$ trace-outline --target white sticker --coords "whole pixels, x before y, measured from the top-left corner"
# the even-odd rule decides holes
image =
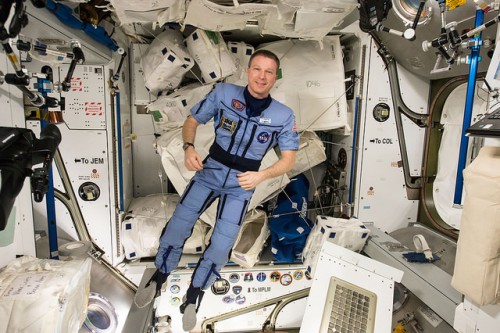
[[[435,329],[438,325],[440,325],[443,320],[432,310],[429,307],[425,306],[420,306],[417,310]]]
[[[6,289],[2,297],[33,296],[37,294],[41,288],[44,282],[48,277],[47,273],[43,273],[35,274],[31,273],[28,275],[22,275],[15,278],[12,282]]]

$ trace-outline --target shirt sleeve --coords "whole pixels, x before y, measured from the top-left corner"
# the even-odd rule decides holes
[[[299,135],[296,128],[295,118],[292,112],[289,118],[288,117],[281,132],[278,135],[278,146],[281,151],[288,150],[298,150],[299,146]]]
[[[204,124],[211,120],[217,113],[218,107],[218,101],[221,99],[217,96],[220,94],[221,88],[218,83],[213,90],[202,100],[193,106],[190,111],[192,115],[199,124]]]

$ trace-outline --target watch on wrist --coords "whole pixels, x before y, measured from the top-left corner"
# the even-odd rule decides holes
[[[194,144],[192,143],[186,142],[185,141],[182,147],[182,148],[184,151],[190,146],[192,146],[194,149]]]

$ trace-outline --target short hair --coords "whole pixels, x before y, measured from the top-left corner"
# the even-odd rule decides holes
[[[274,53],[268,50],[262,49],[258,49],[260,50],[255,51],[251,56],[248,63],[248,67],[250,67],[253,60],[256,56],[263,56],[270,59],[274,60],[277,65],[277,69],[281,68],[280,67],[280,61],[277,55]]]

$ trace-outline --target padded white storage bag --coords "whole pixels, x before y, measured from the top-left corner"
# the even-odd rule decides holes
[[[257,3],[245,3],[239,4],[237,0],[233,0],[234,6],[230,6],[225,4],[217,4],[212,1],[204,0],[190,0],[185,19],[184,24],[192,25],[204,30],[215,31],[240,30],[244,29],[248,21],[267,14],[270,8],[274,8],[274,5]]]
[[[272,3],[277,5],[265,16],[259,16],[258,19],[261,34],[270,34],[284,37],[306,39],[319,41],[333,29],[341,24],[346,16],[356,9],[358,4],[356,0],[333,0],[328,1],[320,0],[273,0]]]
[[[219,32],[207,31],[197,29],[190,35],[185,40],[189,54],[191,55],[199,67],[201,71],[202,76],[201,80],[203,84],[219,81],[235,73],[236,69],[235,61],[229,51],[220,33]]]
[[[122,223],[122,242],[126,258],[130,260],[146,257],[151,257],[156,255],[162,230],[172,215],[180,199],[179,194],[156,194],[145,197],[134,198]],[[205,241],[206,227],[201,220],[197,220],[192,234],[187,240],[183,249],[183,253],[202,253],[205,248]]]
[[[335,244],[356,252],[361,251],[365,244],[371,231],[366,228],[362,222],[355,218],[347,219],[337,218],[320,215],[316,217],[315,224],[310,233],[307,239],[302,258],[304,264],[313,277],[320,252],[322,246],[325,241],[331,242]]]
[[[171,90],[177,88],[180,84],[186,72],[193,68],[194,62],[183,45],[183,36],[179,31],[172,29],[167,29],[157,36],[150,45],[141,59],[141,66],[143,70],[143,75],[145,86],[149,89],[150,93],[154,95],[163,90]]]
[[[480,150],[478,155],[470,165],[463,171],[466,196],[463,205],[463,210],[460,233],[458,238],[455,265],[451,285],[477,305],[500,304],[500,260],[499,256],[500,250],[500,147],[484,146]]]
[[[157,100],[151,103],[147,107],[148,113],[153,114],[153,117],[160,128],[168,129],[182,126],[188,115],[190,115],[190,109],[207,95],[213,89],[213,84],[202,85],[199,83],[194,83],[183,87],[167,95],[158,97]]]
[[[119,20],[122,25],[143,22],[147,23],[156,22],[161,26],[166,22],[179,22],[184,18],[185,12],[185,1],[169,0],[108,0],[112,7],[110,10],[114,11]],[[164,20],[168,17],[168,21]]]
[[[157,141],[157,150],[161,156],[162,164],[167,175],[178,193],[183,193],[187,185],[196,172],[187,170],[184,164],[184,152],[182,148],[183,143],[181,129],[176,129],[162,135]],[[284,188],[290,181],[286,174],[282,176],[266,180],[257,186],[248,207],[248,210],[255,208],[260,204],[273,196]],[[214,139],[214,134],[213,123],[210,122],[206,124],[198,127],[195,142],[194,144],[199,155],[203,159],[208,155],[210,147]],[[216,220],[216,208],[219,200],[215,200],[213,204],[200,216],[200,219],[213,227]],[[265,156],[261,164],[261,169],[265,169],[278,161],[278,156],[274,150],[270,150]]]
[[[270,234],[267,222],[268,220],[266,213],[262,210],[257,209],[251,211],[246,214],[238,236],[233,247],[230,260],[246,268],[251,268],[258,262],[265,243]]]
[[[231,83],[238,85],[245,86],[248,84],[247,71],[249,60],[254,51],[254,47],[250,45],[243,42],[228,42],[228,48],[235,60],[236,68],[236,72],[232,75],[226,78],[225,81]]]
[[[78,333],[87,315],[87,304],[89,295],[90,281],[91,259],[62,261],[63,260],[39,259],[27,256],[13,260],[0,274],[0,333],[26,333],[30,332],[43,333],[52,333],[56,332],[73,333]]]
[[[339,36],[328,36],[323,39],[323,48],[315,41],[292,40],[288,39],[261,45],[257,49],[266,49],[272,51],[280,58],[281,66],[281,75],[276,82],[271,92],[273,97],[291,108],[295,114],[296,124],[299,131],[308,130],[329,130],[347,126],[347,106],[344,79],[345,79],[342,51]]]
[[[320,138],[312,131],[305,131],[300,134],[300,138],[299,149],[296,154],[296,162],[291,170],[287,174],[290,179],[310,169],[326,160],[325,148]]]

